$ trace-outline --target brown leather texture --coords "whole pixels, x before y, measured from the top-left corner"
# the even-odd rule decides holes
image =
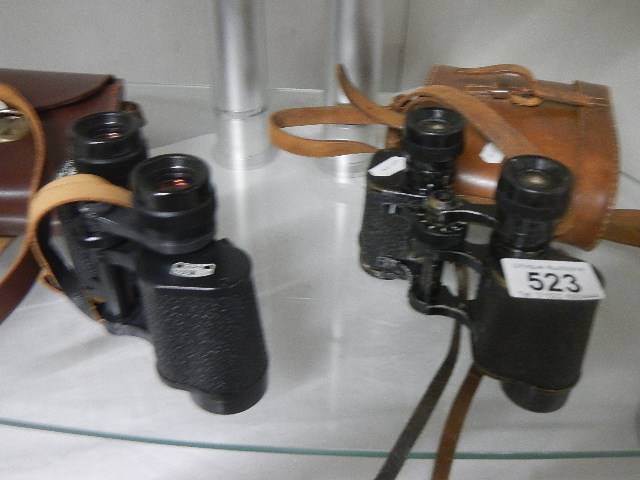
[[[37,112],[23,96],[15,89],[8,85],[0,83],[0,100],[21,112],[26,117],[29,127],[28,141],[32,142],[31,149],[33,155],[29,160],[31,165],[29,170],[22,171],[26,191],[28,195],[32,195],[41,183],[46,155],[46,144],[44,131]],[[38,265],[30,252],[28,242],[22,241],[19,251],[5,274],[0,280],[0,322],[6,318],[28,292],[39,270]],[[3,251],[12,240],[3,236],[1,243]]]
[[[611,211],[610,217],[603,234],[603,238],[612,241],[633,246],[640,246],[640,210],[624,209]]]
[[[0,82],[14,87],[33,105],[39,116],[45,131],[47,146],[47,153],[43,181],[49,180],[67,156],[68,132],[72,123],[80,117],[96,112],[117,110],[121,102],[122,92],[122,82],[109,75],[96,75],[0,69]],[[0,234],[15,236],[23,232],[26,224],[27,204],[30,192],[28,187],[29,173],[33,168],[34,155],[32,139],[28,136],[22,140],[0,144],[0,161],[2,165],[2,175],[0,179]]]
[[[482,374],[473,364],[468,371],[464,381],[457,393],[446,420],[442,431],[438,448],[432,471],[431,480],[448,480],[451,470],[459,438],[473,399],[482,379]]]
[[[616,194],[619,171],[617,141],[607,87],[583,82],[568,84],[533,80],[533,76],[514,74],[507,68],[490,70],[470,69],[439,65],[432,68],[427,83],[451,86],[482,100],[538,148],[539,152],[564,164],[574,173],[576,179],[569,211],[564,220],[561,236],[562,241],[590,249],[603,234]],[[502,165],[485,163],[478,155],[488,141],[475,129],[469,126],[465,132],[465,149],[458,162],[459,174],[456,179],[456,190],[461,194],[492,199]],[[541,100],[536,106],[528,106],[514,103],[512,95]]]

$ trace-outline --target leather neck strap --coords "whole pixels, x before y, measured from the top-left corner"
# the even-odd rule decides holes
[[[472,365],[469,370],[462,385],[459,390],[448,414],[441,436],[432,472],[431,480],[448,480],[454,458],[456,448],[465,420],[478,387],[482,378],[482,374],[476,367]]]
[[[39,267],[30,252],[27,241],[23,239],[16,257],[0,281],[0,323],[4,320],[13,310],[27,293],[37,275]],[[35,158],[31,172],[24,172],[30,174],[29,185],[29,195],[34,194],[42,179],[45,160],[45,137],[42,125],[35,110],[25,98],[13,88],[5,84],[0,84],[0,100],[21,112],[28,121],[31,135],[33,141]],[[0,237],[0,253],[10,244],[13,238]]]
[[[26,239],[37,262],[42,270],[42,278],[49,286],[62,291],[73,300],[80,309],[95,319],[99,319],[95,302],[87,299],[80,290],[74,274],[67,270],[56,254],[48,245],[48,224],[51,213],[57,208],[67,204],[79,202],[100,202],[122,207],[131,207],[132,201],[130,191],[112,184],[98,176],[86,174],[78,174],[57,179],[44,186],[31,200],[29,208]]]
[[[398,129],[403,128],[405,113],[396,110],[397,98],[393,105],[384,107],[370,100],[355,88],[346,75],[342,67],[338,65],[338,78],[345,93],[353,105],[342,105],[330,107],[318,107],[287,109],[276,112],[270,116],[270,133],[272,142],[280,148],[295,154],[314,157],[334,156],[357,153],[371,153],[378,151],[376,147],[361,142],[340,140],[317,140],[300,137],[284,131],[285,127],[325,124],[347,124],[358,125],[379,124]],[[494,143],[505,155],[510,156],[521,154],[537,154],[537,150],[529,141],[486,104],[474,97],[447,86],[439,85],[419,88],[407,96],[402,97],[403,112],[418,102],[434,101],[459,111],[473,127]]]
[[[375,478],[375,480],[392,480],[396,479],[416,441],[419,437],[431,416],[447,384],[457,360],[459,350],[461,326],[459,322],[455,322],[448,352],[444,360],[415,409]]]

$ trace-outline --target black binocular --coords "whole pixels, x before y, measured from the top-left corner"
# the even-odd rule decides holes
[[[530,411],[549,412],[562,407],[578,380],[595,312],[602,293],[599,274],[589,265],[550,246],[559,221],[569,207],[573,178],[571,172],[559,162],[541,156],[523,155],[505,160],[496,190],[494,205],[473,204],[456,195],[453,188],[456,159],[462,152],[464,120],[456,111],[428,106],[407,113],[402,149],[381,150],[373,156],[367,177],[366,200],[360,238],[360,262],[365,272],[382,279],[408,279],[411,283],[409,294],[410,303],[418,312],[449,316],[467,326],[471,332],[474,362],[479,370],[501,381],[506,395],[518,405]],[[459,273],[458,291],[455,295],[441,280],[445,263],[453,264]],[[471,223],[491,229],[490,239],[483,243],[472,243],[468,238]],[[466,291],[470,272],[476,272],[479,281],[473,292]]]
[[[73,126],[72,157],[63,167],[59,175],[82,173],[98,175],[116,185],[131,188],[133,195],[133,208],[124,208],[95,202],[81,202],[65,205],[57,210],[71,267],[49,250],[52,268],[64,292],[87,314],[95,304],[110,333],[138,335],[150,340],[155,350],[159,375],[170,386],[189,391],[195,402],[203,408],[214,413],[229,414],[246,410],[257,402],[266,390],[267,356],[251,274],[251,264],[248,256],[226,239],[214,240],[216,199],[207,166],[202,160],[188,155],[172,154],[148,158],[140,119],[128,113],[106,112],[84,117]]]

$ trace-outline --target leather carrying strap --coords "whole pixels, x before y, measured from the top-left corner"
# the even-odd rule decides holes
[[[375,480],[392,480],[396,478],[403,466],[410,452],[432,414],[448,382],[458,357],[461,327],[459,322],[455,322],[447,356],[439,368],[403,430],[386,459]]]
[[[67,204],[79,202],[100,202],[122,207],[131,207],[132,201],[130,191],[112,184],[98,176],[87,174],[78,174],[57,179],[44,186],[32,199],[30,203],[26,236],[34,256],[43,273],[43,279],[55,288],[60,288],[64,280],[55,276],[50,260],[45,253],[49,247],[41,244],[39,230],[48,220],[51,213],[57,208]],[[89,302],[89,308],[80,307],[94,318],[99,319],[95,306]],[[66,289],[65,293],[70,294]]]
[[[605,227],[602,238],[608,240],[623,244],[640,247],[640,210],[624,209],[620,209],[611,211],[608,223]]]
[[[283,128],[308,125],[333,124],[368,125],[375,123],[370,118],[355,107],[346,106],[314,107],[293,108],[279,111],[272,114],[269,121],[270,135],[272,143],[282,149],[295,154],[306,156],[318,157],[335,156],[358,153],[373,153],[377,151],[377,147],[361,142],[342,140],[317,140],[300,137],[284,131]]]
[[[509,89],[506,93],[514,104],[525,106],[537,106],[544,100],[549,100],[570,105],[591,107],[608,105],[604,99],[592,96],[581,92],[549,87],[543,83],[537,81],[530,70],[520,65],[512,64],[499,64],[482,67],[468,68],[457,68],[456,73],[468,75],[476,75],[480,76],[487,75],[516,76],[524,80],[524,85],[517,89]],[[474,85],[469,85],[466,90],[481,93]],[[487,91],[483,93],[491,94],[491,91],[482,86],[476,86]]]
[[[22,240],[18,254],[6,273],[0,281],[0,323],[4,320],[14,309],[30,289],[39,267],[30,252],[26,238]],[[43,172],[46,152],[44,131],[36,111],[26,99],[15,89],[5,84],[0,84],[0,100],[23,113],[29,124],[30,133],[34,148],[34,160],[28,186],[29,194],[33,194],[40,184]],[[1,242],[4,248],[12,241],[5,237]]]
[[[458,320],[454,320],[454,326],[447,354],[420,401],[414,410],[410,418],[386,459],[375,480],[395,480],[415,443],[429,420],[449,380],[458,357],[461,332],[461,324]],[[469,278],[467,269],[457,265],[456,272],[458,287],[458,299],[468,299]]]
[[[294,126],[329,124],[353,124],[357,125],[380,124],[393,128],[403,128],[405,114],[392,109],[392,106],[383,107],[370,100],[355,88],[348,78],[342,66],[338,66],[338,78],[345,93],[354,106],[314,107],[283,110],[270,115],[270,132],[272,142],[281,149],[300,155],[315,157],[335,156],[356,153],[371,153],[378,151],[376,147],[360,142],[340,140],[314,140],[301,137],[282,131],[283,128]],[[508,156],[520,154],[534,154],[538,151],[529,141],[500,117],[496,112],[479,100],[452,87],[437,85],[418,88],[408,96],[402,98],[407,106],[410,102],[433,100],[458,111],[480,132]]]
[[[432,473],[431,480],[448,480],[452,465],[458,441],[468,412],[475,394],[482,378],[482,373],[475,366],[471,366],[461,387],[458,392],[447,417],[441,436]]]

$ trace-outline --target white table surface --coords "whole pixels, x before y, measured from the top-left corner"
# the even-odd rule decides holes
[[[154,371],[152,346],[137,338],[109,336],[100,326],[85,318],[66,300],[38,286],[2,326],[0,344],[0,479],[218,479],[280,478],[285,479],[373,478],[382,461],[381,455],[389,449],[445,353],[451,322],[441,317],[424,317],[409,308],[404,281],[381,281],[363,274],[357,263],[357,239],[364,197],[363,180],[341,186],[320,170],[314,160],[279,152],[273,162],[258,170],[237,173],[210,162],[219,202],[219,231],[251,255],[270,358],[270,385],[266,395],[254,408],[235,416],[219,417],[198,409],[185,393],[162,385]],[[452,479],[640,479],[640,445],[638,437],[640,394],[639,360],[640,258],[636,249],[603,242],[594,252],[571,252],[594,263],[607,278],[607,298],[600,307],[580,382],[565,408],[547,415],[529,413],[509,403],[494,380],[483,380],[458,448],[465,458],[455,461]],[[177,152],[192,153],[210,161],[215,138],[207,88],[144,86],[130,89],[132,98],[143,103],[150,124],[145,129],[155,153]],[[431,460],[446,411],[469,363],[468,339],[465,335],[461,358],[441,403],[415,449],[419,458],[408,461],[400,479],[428,478]],[[622,176],[619,206],[640,207],[640,185]],[[274,107],[313,102],[312,95],[277,93]],[[569,458],[597,452],[605,458]]]

